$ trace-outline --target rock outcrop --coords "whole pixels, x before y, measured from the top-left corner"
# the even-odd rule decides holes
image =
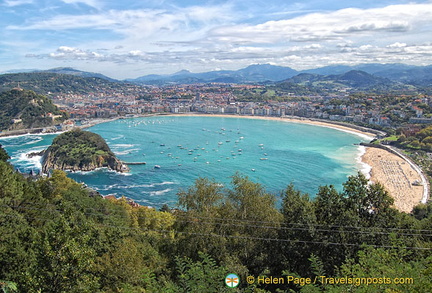
[[[45,152],[42,159],[42,172],[47,173],[51,170],[55,169],[75,171],[91,171],[96,169],[105,167],[111,170],[122,172],[130,171],[128,167],[114,155],[102,137],[97,134],[79,129],[75,129],[61,134],[54,139],[52,144]]]

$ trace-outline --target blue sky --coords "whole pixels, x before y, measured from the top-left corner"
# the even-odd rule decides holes
[[[67,66],[86,71],[99,72],[111,77],[120,79],[137,77],[148,74],[166,74],[185,69],[195,72],[218,70],[234,70],[253,64],[271,64],[290,67],[299,70],[337,64],[384,63],[403,63],[417,65],[432,65],[432,1],[373,1],[329,0],[325,1],[305,0],[301,1],[241,0],[213,1],[179,0],[116,1],[88,0],[0,0],[0,72],[16,69],[45,69]]]

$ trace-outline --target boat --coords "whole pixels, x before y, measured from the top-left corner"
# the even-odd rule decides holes
[[[156,169],[160,169],[162,167],[159,165],[155,165],[154,168]]]
[[[268,158],[260,158],[260,160],[268,160]]]

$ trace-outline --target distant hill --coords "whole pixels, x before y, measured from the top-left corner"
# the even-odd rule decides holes
[[[65,120],[67,115],[59,110],[47,97],[37,94],[32,91],[13,89],[13,90],[1,93],[0,94],[0,130],[12,130],[51,126]]]
[[[306,92],[316,93],[324,90],[345,87],[359,87],[358,90],[367,90],[375,86],[380,90],[408,89],[419,88],[421,92],[426,93],[432,91],[432,66],[416,66],[401,64],[364,64],[353,66],[337,65],[301,71],[297,71],[291,68],[266,64],[259,64],[236,70],[225,70],[196,73],[184,70],[172,74],[162,75],[153,74],[123,81],[118,81],[97,73],[86,72],[67,67],[57,68],[44,71],[9,74],[0,75],[0,92],[12,89],[19,84],[22,88],[31,90],[43,94],[52,94],[69,92],[81,94],[109,89],[119,89],[126,84],[145,85],[156,85],[210,83],[212,82],[242,84],[251,83],[255,84],[259,83],[269,85],[286,81],[293,84],[310,87]]]
[[[19,85],[22,89],[31,90],[37,93],[45,95],[69,92],[76,93],[83,93],[83,94],[91,92],[101,91],[101,89],[114,88],[122,87],[123,82],[115,81],[108,81],[108,80],[96,77],[85,77],[61,73],[43,72],[28,72],[26,73],[20,73],[0,75],[0,92],[11,90]]]
[[[296,85],[308,88],[311,94],[316,93],[320,93],[336,91],[347,89],[357,91],[372,91],[376,92],[393,91],[403,91],[412,90],[414,87],[402,83],[378,76],[370,74],[366,72],[357,70],[352,70],[342,74],[328,75],[324,75],[308,73],[302,73],[279,83],[276,85],[282,88],[287,88],[288,85]]]
[[[227,70],[215,71],[200,73],[195,73],[185,70],[169,75],[147,75],[134,79],[130,79],[127,81],[146,84],[189,83],[195,83],[199,82],[203,83],[210,82],[243,83],[249,83],[264,82],[268,81],[272,82],[276,81],[280,81],[298,74],[297,71],[288,67],[277,66],[266,64],[259,65],[251,65],[242,69],[234,71]]]
[[[47,69],[49,70],[34,71],[37,72],[54,73],[59,74],[63,74],[72,75],[85,78],[90,77],[98,78],[114,82],[119,80],[113,79],[111,78],[99,73],[97,73],[82,71],[69,67],[57,67],[59,68]]]
[[[187,70],[183,70],[173,74],[165,75],[155,75],[155,74],[143,76],[135,79],[130,79],[127,81],[143,84],[159,84],[157,85],[169,84],[217,82],[236,83],[248,83],[279,82],[285,80],[303,73],[309,74],[328,75],[340,75],[352,71],[362,71],[375,76],[389,79],[389,80],[419,85],[426,85],[431,83],[432,77],[432,66],[416,66],[401,64],[364,64],[352,66],[340,65],[336,65],[301,71],[297,71],[291,68],[266,64],[260,64],[256,65],[251,65],[245,68],[234,71],[227,70],[198,73],[193,73]]]

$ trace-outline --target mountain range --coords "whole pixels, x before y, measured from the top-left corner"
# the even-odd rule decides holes
[[[147,85],[187,84],[202,83],[236,83],[243,84],[248,83],[281,86],[289,91],[309,93],[319,93],[339,91],[345,89],[356,91],[368,91],[372,90],[376,92],[397,91],[411,91],[425,93],[432,92],[432,66],[416,66],[401,64],[367,64],[352,66],[337,65],[302,71],[297,71],[291,68],[266,64],[254,65],[234,71],[226,70],[197,73],[184,70],[168,75],[149,75],[121,81],[113,79],[99,73],[86,72],[67,67],[57,68],[42,71],[40,70],[31,72],[7,74],[0,75],[0,92],[11,89],[19,85],[23,88],[33,90],[40,93],[50,92],[55,93],[67,91],[81,93],[98,90],[102,88],[115,88],[125,86],[126,84]]]
[[[211,82],[234,83],[255,83],[276,82],[286,80],[300,74],[333,75],[337,75],[344,74],[351,71],[361,71],[382,78],[386,78],[390,80],[404,83],[422,85],[432,83],[432,66],[417,66],[401,64],[365,64],[353,66],[337,65],[308,70],[298,71],[288,67],[277,66],[268,64],[261,64],[259,65],[251,65],[245,68],[233,71],[225,70],[200,73],[193,73],[187,70],[183,70],[173,74],[165,75],[155,75],[155,74],[139,77],[135,79],[129,79],[126,81],[143,84],[151,84],[158,85],[170,83],[176,83],[181,84]]]
[[[432,65],[424,66],[418,66],[402,64],[384,64],[372,63],[352,66],[342,65],[334,65],[313,69],[298,71],[288,67],[279,66],[267,64],[259,64],[253,65],[237,70],[223,70],[198,73],[193,73],[187,70],[182,70],[176,73],[163,75],[153,74],[147,75],[132,79],[126,79],[125,81],[142,84],[148,84],[159,85],[172,83],[183,84],[215,82],[226,83],[255,83],[276,82],[285,80],[301,74],[334,75],[338,75],[346,73],[350,71],[362,71],[375,76],[389,79],[389,80],[412,84],[419,84],[432,83]],[[82,71],[68,67],[60,67],[47,70],[13,70],[4,73],[34,72],[64,74],[73,75],[79,77],[92,77],[104,79],[110,81],[118,81],[99,73]]]

